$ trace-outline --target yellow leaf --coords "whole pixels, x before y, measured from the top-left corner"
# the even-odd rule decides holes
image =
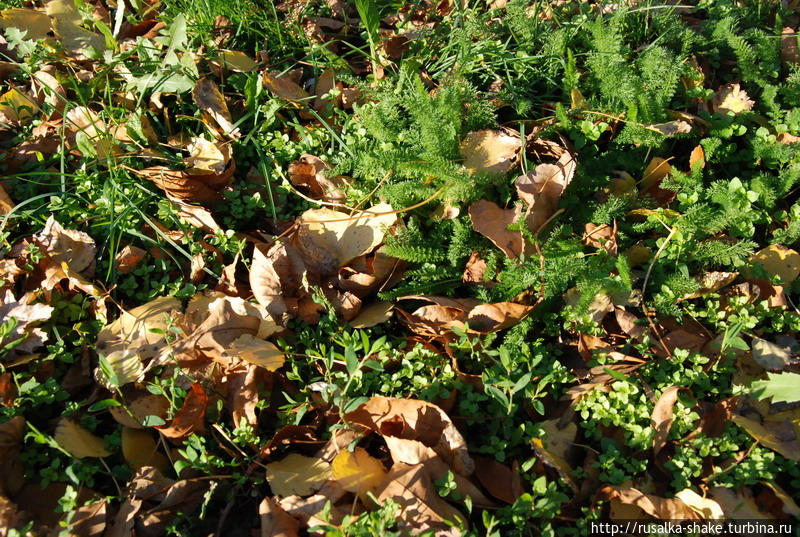
[[[226,67],[231,70],[241,72],[250,72],[257,68],[258,64],[246,54],[240,51],[222,50],[221,53],[220,58],[225,66]]]
[[[39,108],[33,99],[26,94],[12,87],[12,89],[0,96],[0,122],[5,122],[17,125],[25,123],[34,117]]]
[[[683,502],[704,519],[723,519],[725,515],[722,508],[716,501],[702,497],[690,489],[684,489],[674,496]]]
[[[249,334],[244,334],[234,341],[230,347],[229,353],[255,365],[262,367],[270,371],[274,371],[281,367],[285,360],[284,354],[272,343],[258,338]]]
[[[285,74],[283,75],[276,73],[264,72],[263,77],[264,86],[279,98],[294,102],[306,100],[310,97],[309,93],[297,84],[289,79]]]
[[[380,461],[372,456],[364,449],[359,447],[355,451],[341,450],[333,460],[331,465],[333,478],[337,480],[342,487],[349,492],[363,495],[368,491],[374,492],[383,482],[387,473]]]
[[[102,374],[97,376],[105,381],[103,383],[106,387],[111,388],[119,387],[127,384],[140,381],[144,376],[144,369],[141,361],[138,355],[130,349],[112,351],[103,357],[105,361],[116,376],[116,384],[112,386],[107,383],[107,379],[104,379]]]
[[[659,184],[665,177],[671,173],[672,168],[668,160],[658,157],[654,157],[645,169],[643,174],[643,178],[640,186],[640,190],[644,191]]]
[[[25,39],[34,40],[43,39],[47,38],[50,30],[50,20],[46,13],[38,10],[23,8],[11,8],[0,11],[0,26],[5,29],[10,28],[15,28],[21,31],[26,31]]]
[[[512,130],[482,130],[469,133],[461,143],[460,152],[464,160],[463,164],[467,170],[473,173],[503,174],[509,171],[516,165],[518,153],[523,146],[519,135]]]
[[[770,276],[778,276],[785,283],[791,283],[800,276],[800,253],[781,245],[772,245],[761,250],[752,256],[750,260],[751,264],[760,264]]]
[[[152,434],[149,430],[135,429],[127,427],[123,427],[121,437],[121,444],[123,457],[134,469],[138,469],[144,466],[153,466],[164,472],[169,468],[169,461],[162,453],[158,452],[158,446]]]
[[[73,0],[51,0],[46,7],[47,14],[52,18],[52,26],[56,35],[61,38],[61,43],[66,53],[76,59],[88,59],[87,53],[92,49],[96,49],[99,53],[105,50],[105,39],[102,35],[92,32],[81,27],[82,18]]]
[[[198,137],[192,137],[187,149],[191,155],[183,160],[187,167],[189,167],[188,173],[193,174],[222,174],[226,169],[231,159],[231,149],[229,144],[221,142],[214,142]]]
[[[145,358],[155,356],[165,341],[163,333],[154,332],[154,330],[165,331],[170,312],[181,309],[181,304],[179,300],[173,297],[160,297],[152,301],[138,307],[122,313],[119,318],[101,330],[96,343],[98,351],[109,353],[114,351],[131,349],[137,352],[141,358]]]
[[[350,326],[354,328],[368,328],[384,322],[391,318],[393,311],[393,304],[388,301],[381,301],[370,305],[362,309],[358,316],[350,321]]]
[[[284,497],[293,495],[306,496],[316,492],[329,477],[331,470],[330,464],[322,459],[292,453],[283,459],[267,465],[266,476],[273,494]]]
[[[367,210],[354,215],[328,209],[314,209],[304,212],[297,221],[299,226],[298,237],[301,248],[309,260],[317,262],[323,272],[340,268],[358,256],[366,254],[382,243],[387,228],[395,224],[398,218],[389,204],[382,203]]]
[[[75,457],[79,458],[90,457],[105,457],[112,453],[105,449],[103,440],[94,435],[70,419],[66,418],[62,418],[58,423],[54,436],[55,441],[66,451]]]
[[[712,105],[715,112],[724,114],[729,113],[737,114],[744,111],[748,111],[752,109],[755,103],[751,100],[746,92],[740,88],[740,84],[736,83],[732,83],[721,87],[714,96],[712,100]]]

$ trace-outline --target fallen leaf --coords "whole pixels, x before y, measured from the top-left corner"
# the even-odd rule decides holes
[[[694,170],[697,168],[701,169],[705,167],[706,163],[705,154],[703,147],[699,145],[692,150],[689,159],[690,170]]]
[[[574,177],[577,167],[577,163],[573,155],[568,151],[564,151],[558,161],[554,164],[540,164],[533,170],[517,178],[515,184],[518,196],[527,206],[525,216],[528,229],[535,233],[556,213],[560,199]]]
[[[220,58],[224,66],[232,71],[241,72],[250,72],[256,69],[258,65],[255,61],[246,54],[240,51],[228,50],[220,50]]]
[[[749,488],[743,487],[736,489],[718,486],[709,489],[709,495],[721,508],[726,518],[734,520],[739,520],[744,519],[755,520],[773,518],[761,512],[753,498]]]
[[[18,126],[26,124],[33,119],[35,115],[39,110],[39,106],[36,104],[35,99],[15,88],[13,88],[0,96],[0,123],[6,123],[14,126]]]
[[[779,371],[785,369],[792,361],[792,353],[789,348],[773,343],[757,337],[753,337],[751,342],[752,356],[755,361],[766,370],[773,371]]]
[[[122,274],[128,274],[134,270],[148,253],[146,251],[136,246],[126,245],[117,254],[114,260],[117,271]]]
[[[234,139],[240,137],[241,133],[233,124],[231,115],[229,111],[223,95],[215,82],[207,78],[200,78],[196,83],[192,91],[192,95],[195,103],[200,109],[205,117],[213,121],[224,135]]]
[[[331,475],[331,464],[319,458],[309,457],[294,453],[291,453],[281,460],[267,464],[266,477],[273,494],[284,497],[292,495],[307,496],[317,491]]]
[[[601,489],[601,493],[609,499],[615,499],[625,504],[637,506],[650,516],[664,520],[693,520],[701,518],[691,507],[678,498],[665,498],[650,494],[644,493],[633,487],[621,488],[606,486]]]
[[[137,429],[127,427],[123,427],[121,435],[121,445],[123,457],[135,471],[146,466],[151,466],[156,468],[165,473],[170,467],[169,460],[162,454],[158,450],[158,446],[155,439],[149,430]]]
[[[156,395],[145,392],[131,397],[127,398],[126,405],[112,407],[108,410],[112,416],[117,422],[126,427],[139,429],[144,428],[146,421],[156,419],[162,424],[168,413],[170,406],[169,400],[162,395]]]
[[[234,340],[231,345],[228,352],[232,355],[269,371],[274,371],[281,367],[285,360],[284,354],[272,343],[256,337],[250,334],[245,334]]]
[[[300,527],[300,523],[286,512],[275,500],[269,497],[265,497],[259,506],[259,513],[261,524],[260,537],[297,537]]]
[[[173,170],[163,166],[154,166],[135,171],[136,174],[150,181],[171,196],[183,201],[201,203],[209,203],[218,202],[224,199],[220,191],[232,182],[235,169],[235,161],[231,160],[228,166],[222,174],[211,173],[207,174],[193,173],[183,170]]]
[[[121,313],[119,318],[105,327],[99,332],[96,344],[97,350],[107,354],[117,351],[134,351],[142,358],[147,358],[155,356],[165,344],[165,334],[168,321],[173,312],[180,312],[182,308],[180,301],[173,297],[159,297],[145,304]]]
[[[474,463],[468,453],[465,440],[444,411],[434,404],[418,400],[373,396],[356,410],[345,415],[347,423],[362,426],[375,431],[385,436],[392,436],[403,439],[416,440],[431,448],[438,454],[460,475],[470,475],[474,469]]]
[[[346,491],[358,494],[361,498],[366,498],[366,492],[375,492],[384,480],[387,473],[380,461],[372,456],[363,448],[358,447],[353,451],[343,450],[338,453],[331,463],[331,475]]]
[[[209,174],[220,175],[224,173],[230,163],[232,156],[230,144],[223,142],[213,142],[200,137],[192,137],[190,142],[187,147],[190,156],[184,159],[184,163],[188,168],[187,173],[194,175],[205,175]]]
[[[62,417],[59,421],[54,434],[54,438],[58,445],[73,456],[77,458],[94,457],[105,457],[111,455],[111,452],[106,449],[103,440],[94,435],[90,432],[76,423],[71,419]]]
[[[391,206],[384,202],[364,211],[359,211],[353,215],[329,209],[312,209],[305,212],[297,219],[298,230],[296,236],[296,243],[307,261],[323,274],[329,274],[346,265],[355,258],[370,252],[382,243],[387,229],[395,224],[398,219]]]
[[[30,352],[43,345],[47,339],[47,335],[43,330],[36,328],[36,325],[44,321],[49,320],[55,309],[51,306],[43,304],[28,304],[17,301],[10,289],[6,289],[0,296],[0,319],[14,318],[18,322],[10,331],[0,338],[0,346],[4,346],[12,342],[17,342],[16,349],[25,352]],[[23,341],[21,345],[18,340]]]
[[[102,359],[112,374],[112,378],[107,378],[103,372],[103,367],[98,367],[96,371],[96,378],[105,386],[110,389],[114,389],[130,383],[139,382],[144,378],[144,368],[141,360],[134,350],[128,349],[123,350],[116,350],[102,356]]]
[[[780,279],[782,283],[790,283],[797,279],[800,274],[800,254],[794,250],[781,245],[771,245],[755,253],[750,259],[750,264],[760,264],[769,276],[776,276]]]
[[[674,419],[674,406],[677,400],[678,393],[681,388],[677,386],[670,386],[662,392],[654,407],[651,418],[651,427],[654,431],[653,440],[653,453],[654,457],[665,445]]]
[[[519,473],[508,466],[488,457],[475,457],[475,475],[482,486],[494,497],[509,504],[513,504],[523,493],[523,488],[522,479]]]
[[[677,134],[683,134],[691,132],[692,127],[688,122],[681,120],[675,120],[669,122],[643,125],[651,130],[655,130],[667,137],[673,136]]]
[[[25,39],[35,40],[44,39],[48,37],[51,30],[50,19],[46,13],[38,9],[20,8],[10,8],[0,11],[0,25],[3,29],[14,28],[18,30],[26,32]]]
[[[212,233],[223,231],[221,227],[216,221],[210,211],[201,206],[190,204],[178,199],[168,197],[180,218],[191,225],[199,229],[203,229]]]
[[[502,303],[482,304],[476,306],[470,310],[467,316],[467,322],[471,330],[482,333],[496,332],[505,329],[518,323],[533,310],[533,306],[528,306],[511,302],[500,302]]]
[[[735,272],[726,272],[715,271],[711,272],[707,272],[695,278],[700,286],[696,291],[684,295],[678,300],[686,300],[701,297],[717,291],[730,284],[737,278],[739,274]]]
[[[66,229],[51,215],[46,222],[42,231],[33,238],[55,262],[59,264],[66,263],[73,271],[80,272],[94,265],[96,253],[95,241],[86,233],[76,230]]]
[[[747,418],[738,414],[734,414],[731,418],[732,421],[741,427],[751,435],[755,440],[763,446],[779,453],[788,459],[795,461],[800,461],[800,440],[794,425],[792,421],[778,422],[771,422],[761,423],[755,420]]]
[[[665,178],[671,173],[672,169],[668,159],[664,159],[659,157],[653,157],[646,167],[643,173],[643,177],[640,184],[640,190],[644,192],[650,192],[659,186],[663,180]]]
[[[262,76],[265,87],[279,98],[297,103],[297,102],[304,101],[310,98],[310,94],[293,81],[285,74],[281,74],[277,72],[269,72],[265,71]]]
[[[184,438],[195,432],[201,432],[204,428],[204,422],[205,412],[210,399],[200,383],[194,383],[190,388],[182,406],[175,415],[170,425],[159,427],[158,430],[161,434],[170,439],[179,440]]]
[[[350,326],[354,328],[360,329],[372,327],[387,321],[392,317],[393,305],[390,301],[380,301],[363,308],[356,317],[349,322]]]
[[[546,431],[544,437],[531,439],[533,450],[544,464],[556,470],[561,477],[573,490],[577,490],[577,486],[574,480],[572,468],[566,459],[569,451],[572,447],[577,433],[577,425],[571,421],[562,427],[557,419],[542,421],[538,424]]]
[[[334,103],[329,99],[324,98],[330,91],[336,88],[335,71],[330,68],[326,68],[319,76],[316,82],[314,91],[316,97],[313,104],[313,108],[318,112],[326,116],[330,114],[331,108]]]
[[[84,106],[77,106],[68,110],[65,116],[65,124],[69,130],[79,136],[85,136],[90,144],[94,147],[98,158],[104,159],[114,153],[115,147],[112,141],[108,127],[106,123],[98,113]]]
[[[736,114],[753,109],[755,103],[751,100],[746,92],[742,90],[739,83],[731,83],[723,86],[716,92],[711,101],[712,107],[716,113],[726,114],[729,113]]]
[[[0,215],[7,215],[11,213],[16,205],[10,197],[2,185],[0,183]]]
[[[511,209],[502,209],[494,203],[486,200],[481,200],[469,206],[469,214],[474,230],[488,238],[509,257],[513,259],[519,258],[526,249],[526,244],[520,231],[512,231],[507,228],[517,222],[522,214],[521,209],[518,205]]]
[[[460,151],[465,168],[472,173],[484,173],[500,175],[508,172],[516,165],[519,151],[522,147],[522,142],[519,134],[509,129],[502,130],[482,130],[469,133],[460,144]]]
[[[330,202],[341,202],[345,200],[346,196],[340,188],[343,184],[340,179],[326,177],[325,172],[331,167],[325,162],[319,158],[309,154],[302,154],[299,159],[290,163],[288,170],[288,176],[291,183],[296,186],[306,188],[314,199],[320,199]]]

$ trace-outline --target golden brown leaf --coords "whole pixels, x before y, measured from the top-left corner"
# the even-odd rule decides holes
[[[372,456],[363,448],[358,447],[352,452],[346,449],[339,452],[331,463],[332,478],[338,481],[341,486],[347,491],[357,494],[365,499],[368,491],[374,493],[384,480],[387,473],[380,461]]]
[[[158,428],[159,432],[167,438],[179,440],[184,438],[195,432],[201,432],[204,428],[204,422],[205,412],[209,402],[208,394],[199,383],[193,383],[180,410],[175,415],[169,426],[163,426]]]
[[[465,168],[472,173],[485,173],[501,175],[508,172],[517,164],[518,155],[522,145],[520,134],[508,129],[502,130],[482,130],[469,133],[461,143],[460,150]]]
[[[54,434],[54,438],[61,448],[68,452],[73,456],[78,458],[91,457],[106,457],[112,453],[105,448],[103,440],[99,438],[73,421],[72,419],[62,417],[59,421]]]
[[[244,334],[232,342],[229,349],[229,354],[270,371],[274,371],[281,367],[285,360],[284,353],[278,349],[275,345],[270,342],[258,338],[250,334]]]
[[[651,418],[651,427],[654,431],[653,442],[653,451],[654,457],[666,444],[667,439],[674,417],[674,406],[677,400],[678,393],[681,388],[677,386],[670,386],[662,392],[654,407]]]
[[[281,460],[267,464],[266,476],[273,494],[280,496],[288,496],[293,495],[306,496],[317,491],[330,476],[331,472],[331,467],[329,463],[319,458],[304,456],[296,453],[292,453]]]
[[[511,209],[502,209],[492,202],[484,200],[480,200],[469,207],[469,213],[474,230],[488,238],[509,257],[513,259],[519,258],[527,248],[521,232],[509,230],[508,227],[517,222],[521,215],[521,209],[518,205]]]
[[[746,92],[741,88],[739,83],[732,83],[723,86],[718,90],[712,99],[712,105],[715,112],[723,114],[731,113],[736,114],[753,109],[755,103],[751,100]]]
[[[211,120],[225,136],[232,138],[239,138],[241,134],[238,128],[234,127],[230,113],[224,97],[215,82],[207,78],[200,78],[196,83],[193,89],[192,94],[195,103],[200,109],[205,117]]]
[[[760,264],[770,276],[778,276],[783,283],[790,283],[797,279],[800,274],[800,254],[794,250],[781,245],[771,245],[755,253],[750,259],[750,264]]]

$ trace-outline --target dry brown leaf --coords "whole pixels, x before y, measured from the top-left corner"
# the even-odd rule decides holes
[[[483,284],[487,284],[484,281],[484,276],[487,269],[487,262],[481,258],[479,252],[472,252],[467,262],[461,279],[466,283]]]
[[[42,231],[34,237],[36,241],[53,260],[59,264],[66,263],[73,271],[80,272],[94,265],[96,253],[95,241],[86,233],[77,230],[65,229],[56,221],[55,217],[51,215],[46,222]]]
[[[739,83],[733,83],[722,86],[713,97],[711,102],[713,108],[716,113],[725,114],[729,113],[736,114],[753,109],[755,103],[751,100],[746,92],[742,90]]]
[[[241,136],[240,130],[234,127],[230,113],[224,97],[217,85],[213,80],[206,78],[200,78],[196,83],[192,92],[193,100],[205,117],[216,125],[223,135],[235,139]]]
[[[103,159],[113,154],[116,148],[111,138],[108,126],[98,113],[84,106],[77,106],[69,110],[65,116],[65,124],[70,131],[74,133],[80,133],[88,138],[88,139],[95,148],[98,158]]]
[[[752,357],[760,366],[769,371],[780,371],[784,369],[792,363],[792,352],[791,345],[783,346],[754,336],[751,341]],[[795,347],[797,342],[794,341]]]
[[[283,243],[279,243],[268,249],[264,245],[255,244],[249,277],[250,285],[257,301],[271,314],[276,318],[280,319],[287,311],[281,279],[277,269],[281,266],[292,266],[290,255]]]
[[[23,343],[16,346],[17,351],[30,352],[43,345],[47,338],[47,334],[42,330],[35,327],[38,323],[49,320],[54,310],[52,306],[41,304],[29,304],[20,302],[15,299],[10,289],[5,289],[0,296],[0,319],[15,318],[17,322],[13,329],[0,340],[0,346],[22,339]]]
[[[578,490],[573,475],[573,469],[567,461],[567,456],[574,443],[577,432],[577,425],[571,421],[561,428],[558,418],[538,423],[545,432],[544,438],[532,438],[532,446],[534,451],[544,464],[556,470],[563,479],[573,490]]]
[[[767,247],[754,254],[750,259],[750,264],[760,264],[769,275],[779,277],[782,282],[786,283],[790,283],[797,279],[800,274],[800,254],[794,250],[778,244]]]
[[[201,206],[190,204],[178,199],[168,196],[168,198],[175,209],[179,217],[186,222],[195,227],[214,233],[223,230],[215,220],[211,212],[207,209]]]
[[[294,102],[304,101],[310,98],[310,94],[293,81],[285,74],[281,74],[277,72],[269,72],[265,71],[262,76],[265,87],[279,98]]]
[[[398,217],[389,204],[381,203],[364,211],[360,211],[353,215],[329,209],[312,209],[303,213],[297,220],[298,230],[294,239],[308,264],[312,265],[322,274],[331,274],[354,259],[372,251],[383,242],[386,230],[397,223]]]
[[[136,246],[126,245],[123,249],[118,252],[114,260],[117,271],[122,274],[128,274],[134,270],[148,253],[146,251]]]
[[[322,115],[329,115],[334,102],[323,97],[336,87],[335,73],[333,69],[329,68],[323,71],[319,76],[315,85],[315,93],[316,97],[313,104],[313,108]]]
[[[158,187],[173,197],[184,201],[202,203],[211,203],[220,201],[224,199],[219,191],[230,184],[233,179],[233,174],[235,170],[235,163],[232,159],[223,173],[219,174],[212,173],[208,174],[190,173],[183,171],[172,170],[164,166],[154,166],[135,171],[137,174],[152,182]]]
[[[258,338],[250,334],[243,334],[231,343],[228,352],[231,356],[239,358],[269,371],[274,371],[281,367],[285,360],[284,353],[278,349],[275,345],[270,342]]]
[[[292,453],[281,460],[267,464],[266,477],[273,494],[284,497],[294,495],[307,496],[317,491],[325,481],[329,479],[331,474],[331,464],[319,458],[304,456],[296,453]]]
[[[654,431],[653,442],[653,451],[654,457],[666,444],[667,439],[674,417],[674,406],[677,400],[678,393],[681,388],[677,386],[670,386],[662,392],[654,407],[651,418],[651,427]]]
[[[387,473],[380,461],[372,456],[363,448],[358,447],[352,452],[346,449],[339,452],[331,463],[331,475],[333,479],[337,480],[344,490],[357,494],[362,498],[366,498],[366,492],[375,492],[384,480]]]
[[[500,175],[508,172],[516,165],[519,152],[522,147],[520,134],[508,129],[502,130],[485,130],[470,132],[460,144],[460,151],[465,168],[472,173],[484,173]]]
[[[744,487],[736,489],[718,486],[710,489],[709,495],[722,509],[726,518],[731,519],[746,519],[755,520],[773,518],[763,513],[753,498],[750,489]]]
[[[643,172],[643,178],[640,184],[640,191],[647,192],[658,187],[663,180],[665,178],[671,173],[672,168],[668,160],[658,157],[653,157]]]
[[[324,173],[331,167],[326,162],[310,154],[302,154],[299,159],[290,163],[288,170],[288,176],[291,183],[296,186],[306,188],[313,199],[320,199],[330,202],[343,202],[346,196],[340,188],[343,183],[340,178],[327,178]]]
[[[385,437],[391,436],[403,439],[416,440],[431,448],[445,460],[457,474],[470,475],[474,469],[474,463],[469,456],[465,440],[442,409],[431,403],[418,400],[374,396],[354,411],[347,414],[346,421],[351,424],[360,425],[377,432]]]
[[[145,304],[121,313],[120,317],[110,324],[106,326],[99,332],[96,345],[98,351],[107,354],[117,351],[134,351],[142,358],[154,357],[165,344],[165,337],[163,332],[167,330],[167,322],[174,312],[180,312],[182,308],[180,301],[173,297],[160,297]],[[153,331],[161,331],[161,334]]]
[[[10,197],[2,185],[0,183],[0,215],[7,215],[11,213],[16,205]]]
[[[780,55],[783,62],[790,65],[797,64],[800,60],[800,54],[798,54],[797,32],[792,27],[784,27],[781,32],[780,47]]]
[[[286,512],[275,500],[269,497],[265,497],[259,506],[259,513],[261,522],[260,537],[297,537],[300,527],[300,523]]]
[[[393,305],[390,301],[381,301],[369,305],[361,309],[358,315],[348,323],[354,328],[361,329],[375,326],[388,320],[392,317]]]
[[[666,498],[644,493],[634,487],[620,488],[606,486],[601,489],[601,492],[610,499],[614,499],[618,500],[624,504],[634,505],[640,508],[649,515],[658,519],[671,520],[691,520],[700,518],[695,511],[678,498]]]
[[[460,512],[442,499],[438,494],[435,486],[431,478],[426,471],[424,465],[410,465],[402,463],[397,463],[390,470],[377,495],[379,503],[387,499],[391,499],[400,505],[400,513],[398,518],[401,523],[401,529],[413,536],[433,529],[438,537],[457,537],[462,534],[453,527],[443,521],[466,524],[466,519]]]
[[[238,426],[243,422],[253,426],[258,425],[258,407],[260,400],[259,390],[262,386],[264,370],[254,365],[248,364],[244,370],[226,374],[227,398],[234,424]]]
[[[125,407],[121,406],[112,407],[108,410],[112,416],[117,422],[126,427],[139,429],[144,428],[143,424],[149,417],[153,416],[162,420],[166,418],[170,405],[169,401],[165,396],[152,394],[145,392],[128,398]]]
[[[488,238],[509,257],[513,259],[519,258],[526,251],[526,245],[521,232],[509,230],[508,227],[517,222],[521,215],[521,209],[518,205],[511,209],[502,209],[494,203],[486,200],[481,200],[469,206],[469,213],[474,230]]]
[[[62,448],[73,456],[78,458],[91,457],[106,457],[112,453],[105,448],[103,440],[94,435],[90,432],[76,423],[72,419],[66,418],[60,418],[54,434],[54,438],[61,448]]]
[[[525,216],[528,229],[535,233],[556,213],[560,199],[575,175],[577,164],[573,155],[568,151],[564,151],[555,164],[540,164],[533,170],[517,178],[515,184],[518,196],[527,206]]]
[[[182,406],[175,415],[170,425],[157,428],[161,434],[170,439],[179,440],[184,438],[195,432],[200,432],[204,430],[204,422],[205,412],[209,402],[209,398],[206,392],[199,383],[194,383],[190,388]]]
[[[647,128],[658,131],[658,132],[667,137],[673,136],[677,134],[683,134],[691,132],[692,127],[688,122],[681,120],[674,120],[669,122],[653,124],[649,124],[643,125]]]
[[[731,420],[749,433],[758,443],[767,448],[776,451],[788,459],[795,461],[800,461],[800,438],[793,422],[791,421],[761,423],[755,420],[736,414],[731,416]]]
[[[32,75],[31,80],[32,93],[40,106],[47,105],[57,112],[61,112],[65,106],[67,101],[65,89],[50,72],[43,70],[39,70]]]
[[[690,155],[689,160],[690,169],[693,170],[696,168],[704,168],[706,164],[705,153],[703,148],[701,145],[697,145],[692,151]]]
[[[712,272],[707,272],[696,278],[700,286],[696,291],[686,294],[678,300],[686,300],[701,297],[717,291],[730,284],[738,277],[738,273],[734,272],[725,272],[716,271]]]
[[[503,330],[518,323],[533,310],[533,306],[528,306],[511,302],[502,302],[491,304],[481,304],[476,306],[470,310],[467,317],[467,321],[471,330],[482,333],[488,333]]]
[[[475,457],[476,466],[475,469],[475,475],[482,486],[494,497],[509,504],[513,504],[524,492],[521,475],[508,466],[488,457]]]
[[[27,429],[25,417],[16,416],[0,424],[0,496],[12,494],[16,494],[25,485],[24,468],[19,456],[24,436]]]

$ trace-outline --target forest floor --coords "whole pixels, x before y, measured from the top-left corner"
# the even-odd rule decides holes
[[[148,537],[169,536],[265,537],[482,536],[590,536],[603,521],[764,519],[795,525],[800,514],[800,313],[800,69],[798,1],[541,1],[259,0],[0,0],[0,536]]]

